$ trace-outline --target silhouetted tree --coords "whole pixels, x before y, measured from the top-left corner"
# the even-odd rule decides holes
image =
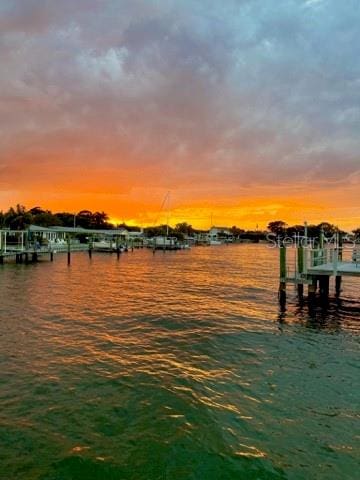
[[[286,232],[286,230],[287,224],[283,221],[272,221],[274,222],[270,222],[267,227],[269,231],[273,233],[278,236],[284,236]]]
[[[9,209],[4,215],[4,224],[5,226],[15,230],[19,229],[24,229],[32,223],[32,217],[31,213],[27,212],[25,207],[23,205],[17,204],[15,208],[11,207]]]
[[[35,215],[39,215],[47,212],[48,213],[52,213],[48,211],[50,210],[43,210],[41,207],[37,206],[32,208],[28,211],[34,216]]]
[[[60,225],[67,227],[72,227],[74,223],[74,215],[73,213],[65,212],[58,212],[60,213],[55,213],[54,215],[58,220],[60,223]]]
[[[354,234],[356,239],[360,239],[360,228],[356,228],[358,229],[353,230],[353,234]]]
[[[151,238],[157,236],[161,236],[166,235],[167,229],[168,229],[169,235],[172,235],[174,232],[173,228],[169,226],[169,227],[166,226],[168,225],[162,225],[158,226],[154,226],[148,227],[144,229],[144,233],[146,237]]]
[[[95,212],[91,215],[91,219],[90,226],[93,228],[99,228],[99,229],[103,228],[107,229],[110,228],[114,228],[112,227],[114,226],[109,223],[108,224],[109,216],[104,212],[97,212],[99,211]]]
[[[55,215],[54,215],[50,212],[43,212],[45,213],[40,213],[36,215],[33,215],[33,223],[36,225],[44,227],[59,226],[63,226],[63,224],[61,220]]]
[[[183,222],[176,224],[174,231],[175,234],[180,233],[180,234],[189,236],[193,235],[194,231],[193,227],[189,224],[186,222]]]
[[[327,222],[323,222],[318,225],[319,232],[322,229],[325,235],[325,236],[329,237],[335,234],[338,230],[339,229],[335,226]]]
[[[245,232],[243,229],[239,228],[236,226],[232,226],[230,230],[232,234],[235,238],[239,238],[239,236]]]
[[[304,226],[302,225],[295,225],[293,226],[287,227],[286,231],[286,235],[289,237],[293,238],[296,235],[304,236]]]

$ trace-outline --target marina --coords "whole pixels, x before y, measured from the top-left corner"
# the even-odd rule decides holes
[[[356,442],[353,435],[357,423],[359,323],[358,283],[354,277],[344,277],[344,293],[341,299],[329,298],[328,304],[314,307],[298,301],[296,294],[289,289],[286,308],[280,309],[276,300],[278,251],[259,244],[239,244],[212,248],[195,248],[174,253],[153,255],[150,249],[140,249],[118,261],[115,255],[98,255],[92,263],[86,253],[74,252],[71,268],[63,261],[1,266],[0,341],[1,362],[0,419],[0,462],[3,479],[57,480],[62,478],[132,480],[206,478],[210,480],[245,478],[252,472],[259,479],[276,480],[313,478],[314,468],[318,479],[352,479],[357,466]],[[254,264],[262,266],[253,277]]]
[[[310,0],[201,0],[71,1],[0,0],[0,153],[0,480],[355,480],[359,477],[360,333],[360,145],[359,75],[360,1]]]
[[[0,265],[6,260],[18,263],[26,263],[38,261],[42,257],[53,261],[55,254],[62,253],[66,253],[68,265],[71,263],[71,254],[74,252],[83,251],[88,252],[90,259],[93,252],[115,252],[118,256],[125,251],[143,246],[143,239],[138,237],[131,236],[123,229],[117,230],[87,229],[76,227],[47,228],[31,226],[26,230],[0,230]],[[81,244],[79,240],[79,236],[84,240]]]
[[[196,244],[194,240],[180,243],[176,237],[166,236],[156,236],[150,239],[146,239],[140,234],[131,237],[125,229],[104,230],[100,229],[86,229],[78,227],[65,227],[47,228],[31,226],[26,230],[0,230],[0,264],[10,261],[25,264],[43,259],[53,261],[56,254],[65,253],[70,266],[72,253],[77,252],[87,252],[90,259],[94,252],[101,253],[116,253],[118,260],[121,253],[145,246],[153,250],[172,251],[189,249]],[[286,295],[287,285],[292,284],[296,286],[298,295],[302,298],[304,294],[304,286],[308,288],[308,299],[312,298],[319,292],[323,298],[329,295],[330,289],[330,280],[334,278],[334,290],[338,297],[342,292],[342,277],[360,277],[360,245],[353,243],[349,245],[343,243],[342,236],[336,235],[331,243],[326,243],[322,231],[318,240],[310,239],[306,236],[296,235],[289,245],[279,239],[277,245],[279,253],[279,297],[280,303],[286,302]],[[207,245],[212,246],[224,246],[223,242],[213,239],[214,235],[210,233]],[[254,265],[254,271],[258,267]],[[200,241],[198,245],[204,244]]]

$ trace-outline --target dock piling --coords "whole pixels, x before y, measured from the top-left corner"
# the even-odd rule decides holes
[[[309,283],[308,288],[308,298],[310,301],[314,299],[316,295],[317,289],[318,280],[316,276],[313,276],[311,280],[311,283]]]
[[[67,264],[70,265],[71,263],[71,241],[70,234],[67,234]]]
[[[279,300],[280,304],[284,304],[286,301],[286,247],[285,245],[281,245],[280,250],[280,273],[279,294]]]
[[[297,256],[297,264],[299,276],[299,280],[300,280],[304,271],[304,248],[301,246],[298,247]],[[303,297],[304,288],[304,284],[299,281],[297,285],[298,294],[299,298]]]
[[[338,258],[340,262],[343,260],[343,236],[342,232],[338,232]],[[341,290],[342,278],[340,275],[336,275],[335,280],[335,293],[337,297],[340,296]]]
[[[340,295],[341,291],[342,277],[338,275],[335,279],[335,291],[337,298]]]
[[[328,297],[329,293],[329,281],[330,277],[327,275],[321,275],[320,278],[319,282],[320,296],[324,298]]]

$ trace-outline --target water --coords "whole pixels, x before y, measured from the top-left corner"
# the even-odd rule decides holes
[[[358,415],[359,397],[359,282],[344,281],[344,299],[310,309],[305,305],[298,305],[291,290],[286,312],[279,311],[276,294],[278,270],[277,252],[261,245],[233,245],[164,253],[141,250],[122,255],[118,262],[115,255],[95,254],[91,262],[83,253],[73,254],[71,267],[67,267],[65,254],[56,256],[54,263],[44,262],[33,265],[3,265],[0,270],[0,480],[101,480],[324,479],[355,479],[359,457]]]

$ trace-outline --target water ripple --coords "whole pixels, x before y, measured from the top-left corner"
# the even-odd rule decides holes
[[[238,245],[162,254],[141,250],[122,255],[119,261],[112,255],[94,255],[91,262],[84,254],[74,254],[70,268],[64,256],[57,255],[54,263],[41,262],[36,265],[5,265],[0,267],[0,450],[1,478],[8,480],[177,479],[295,479],[312,478],[323,479],[352,478],[357,466],[355,431],[359,401],[359,318],[358,283],[345,279],[343,298],[310,306],[296,300],[295,292],[289,291],[289,300],[285,310],[278,309],[277,297],[278,253],[261,245]]]

